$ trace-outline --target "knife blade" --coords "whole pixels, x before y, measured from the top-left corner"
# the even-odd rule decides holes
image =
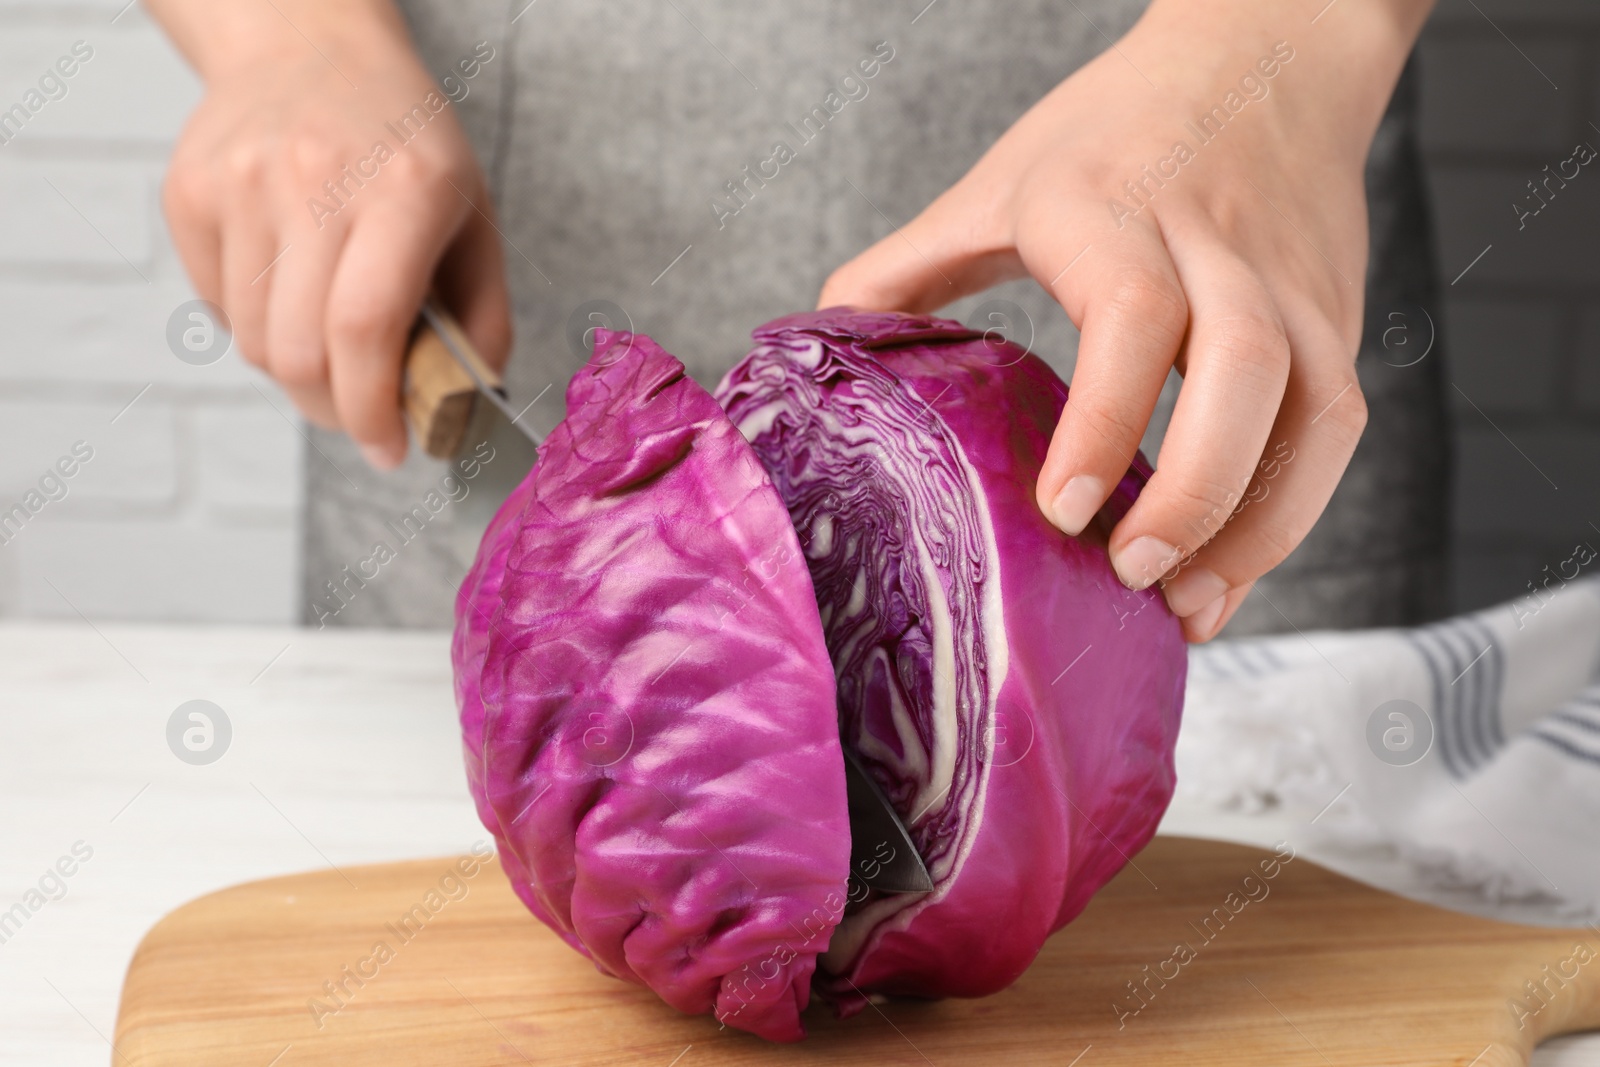
[[[933,891],[933,881],[900,816],[853,752],[844,748],[848,812],[851,832],[851,880],[884,893],[916,893]]]

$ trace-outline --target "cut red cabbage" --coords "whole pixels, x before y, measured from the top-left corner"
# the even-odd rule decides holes
[[[1004,988],[1152,834],[1169,800],[1186,659],[1179,627],[1156,591],[1128,592],[1109,567],[1104,532],[1130,505],[1150,471],[1139,456],[1095,527],[1076,539],[1059,534],[1037,509],[1033,486],[1068,391],[1038,358],[945,320],[837,309],[780,319],[756,332],[756,347],[716,392],[729,416],[647,337],[603,333],[595,357],[568,388],[568,417],[542,448],[539,464],[494,518],[458,601],[454,652],[470,785],[514,886],[531,911],[609,973],[647,984],[671,1004],[777,1040],[796,1040],[811,985],[847,1013],[873,993],[978,996]],[[930,894],[879,895],[851,879],[841,744],[856,752],[904,819],[936,885]]]
[[[1064,925],[1154,832],[1175,783],[1172,761],[1187,662],[1180,629],[1157,590],[1128,592],[1109,565],[1103,529],[1128,509],[1150,471],[1140,456],[1113,495],[1103,525],[1078,538],[1063,536],[1039,512],[1034,486],[1068,389],[1039,358],[945,320],[834,310],[783,318],[755,332],[756,349],[725,378],[716,394],[775,480],[804,545],[837,678],[841,736],[895,803],[936,883],[931,895],[874,895],[844,918],[822,960],[822,988],[848,1008],[872,991],[930,996],[989,994],[1009,985],[1028,966],[1050,933]]]

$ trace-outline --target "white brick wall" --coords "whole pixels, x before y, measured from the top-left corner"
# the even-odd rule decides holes
[[[301,437],[283,415],[293,410],[287,400],[233,353],[209,367],[190,366],[173,356],[164,340],[168,316],[193,294],[168,241],[159,208],[160,177],[178,131],[199,97],[199,83],[137,6],[124,10],[123,0],[52,2],[0,0],[0,109],[8,109],[80,39],[95,51],[69,80],[65,97],[48,101],[0,151],[0,514],[13,506],[81,439],[94,455],[66,484],[66,497],[49,502],[0,548],[0,614],[57,617],[287,622],[296,620]]]

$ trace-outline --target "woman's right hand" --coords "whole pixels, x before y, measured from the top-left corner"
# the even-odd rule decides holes
[[[224,308],[243,357],[275,378],[309,420],[346,430],[372,465],[385,470],[401,463],[407,446],[400,406],[403,353],[417,310],[430,289],[436,290],[491,365],[503,367],[511,342],[510,310],[501,251],[485,179],[448,99],[417,58],[403,22],[388,0],[367,0],[331,5],[314,0],[283,0],[267,5],[216,4],[210,0],[152,0],[151,7],[205,79],[207,92],[177,143],[162,193],[175,245],[199,294]]]

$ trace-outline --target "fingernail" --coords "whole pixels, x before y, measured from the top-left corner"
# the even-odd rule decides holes
[[[1182,619],[1182,624],[1187,638],[1192,642],[1203,642],[1213,637],[1225,605],[1226,596],[1219,596],[1192,614]]]
[[[1161,540],[1152,536],[1143,536],[1134,540],[1113,557],[1113,565],[1121,581],[1129,588],[1136,591],[1146,589],[1180,561],[1176,550]]]
[[[398,467],[403,460],[403,451],[395,446],[388,446],[368,444],[360,444],[359,449],[363,457],[370,466],[381,471],[391,471]]]
[[[1051,518],[1054,524],[1065,533],[1076,536],[1085,528],[1105,501],[1107,493],[1102,480],[1089,475],[1081,474],[1070,478],[1051,503]]]
[[[1212,602],[1225,594],[1230,587],[1226,581],[1208,568],[1201,566],[1192,566],[1184,570],[1164,588],[1165,595],[1172,612],[1180,617],[1188,617],[1210,607]]]

